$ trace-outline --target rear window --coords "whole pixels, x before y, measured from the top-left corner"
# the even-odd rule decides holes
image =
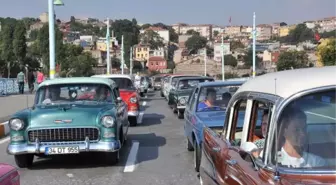
[[[130,79],[126,78],[111,78],[111,80],[112,80],[116,83],[120,90],[121,89],[130,89],[134,88],[133,83]]]

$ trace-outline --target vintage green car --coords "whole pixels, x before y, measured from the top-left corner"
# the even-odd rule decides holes
[[[9,121],[10,133],[10,142],[7,149],[7,153],[13,155],[17,166],[21,168],[30,167],[33,163],[34,156],[45,156],[61,154],[78,154],[84,152],[101,152],[107,164],[114,164],[118,162],[119,158],[119,151],[125,142],[129,125],[127,111],[127,105],[120,99],[118,87],[112,80],[105,78],[79,77],[75,78],[61,78],[45,81],[38,86],[33,107],[18,112],[13,115]]]
[[[196,76],[194,77],[183,77],[179,78],[176,84],[172,88],[169,93],[168,105],[172,107],[174,113],[177,113],[178,118],[182,119],[184,114],[185,107],[190,95],[194,88],[195,87],[200,83],[208,81],[214,81],[214,79],[210,77],[202,76]]]

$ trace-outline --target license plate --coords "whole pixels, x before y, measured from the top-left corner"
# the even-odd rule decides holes
[[[79,152],[79,146],[73,146],[71,147],[46,147],[45,150],[45,154],[48,155],[66,154],[78,154]]]

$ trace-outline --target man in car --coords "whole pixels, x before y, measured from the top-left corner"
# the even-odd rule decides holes
[[[198,104],[197,110],[200,110],[198,111],[205,109],[214,107],[214,105],[216,98],[216,90],[212,88],[208,88],[206,94],[206,99]]]
[[[188,82],[189,81],[185,81],[185,80],[181,82],[179,89],[186,89],[190,88],[190,86]]]

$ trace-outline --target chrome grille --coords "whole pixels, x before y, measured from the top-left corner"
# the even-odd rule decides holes
[[[99,139],[99,132],[98,128],[54,128],[50,129],[28,130],[28,138],[29,142],[35,142],[36,138],[41,142],[66,142],[81,141],[85,141],[86,136],[87,138],[88,136],[89,140],[94,141]]]

